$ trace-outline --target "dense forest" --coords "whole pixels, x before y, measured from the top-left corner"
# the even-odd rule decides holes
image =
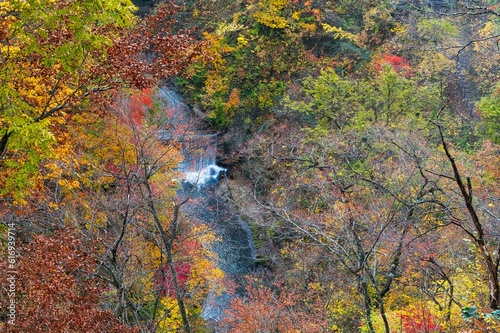
[[[275,333],[361,332],[365,333],[500,332],[500,0],[335,0],[148,0],[5,0],[0,2],[0,324],[3,332],[162,333],[166,332]]]

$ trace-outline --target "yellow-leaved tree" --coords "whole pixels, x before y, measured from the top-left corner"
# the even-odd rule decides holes
[[[11,0],[0,3],[0,83],[0,196],[9,196],[20,202],[39,191],[44,180],[43,163],[49,159],[60,161],[48,168],[57,174],[56,166],[61,168],[61,164],[76,164],[68,158],[74,145],[68,131],[73,116],[89,110],[91,106],[103,110],[109,105],[112,90],[124,86],[141,87],[151,87],[160,79],[179,74],[199,52],[199,48],[184,31],[172,33],[172,25],[178,8],[172,4],[165,4],[158,7],[155,13],[140,21],[133,15],[136,8],[129,0],[78,1],[25,0]]]
[[[68,138],[64,133],[64,127],[69,114],[75,113],[92,94],[107,89],[109,84],[98,69],[106,60],[106,52],[121,31],[132,27],[134,20],[133,13],[136,7],[128,0],[111,0],[98,2],[86,1],[60,1],[10,0],[0,3],[1,30],[0,59],[0,173],[1,195],[11,194],[17,199],[21,199],[32,193],[40,183],[36,176],[40,174],[39,165],[45,158],[51,157],[64,160],[67,147],[64,143]]]

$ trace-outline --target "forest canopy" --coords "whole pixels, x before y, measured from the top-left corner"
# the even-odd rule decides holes
[[[5,332],[361,332],[366,333],[497,332],[500,328],[500,97],[499,78],[500,4],[497,0],[396,1],[237,0],[141,1],[141,11],[131,0],[8,0],[0,2],[0,326]]]

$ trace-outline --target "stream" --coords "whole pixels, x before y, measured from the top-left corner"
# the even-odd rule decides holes
[[[216,234],[217,240],[208,246],[211,251],[216,254],[217,258],[215,265],[222,270],[227,278],[238,286],[245,276],[253,271],[255,262],[255,250],[250,229],[243,220],[237,210],[225,199],[219,195],[217,189],[219,180],[225,177],[226,170],[216,164],[217,138],[216,134],[192,134],[197,132],[191,128],[188,134],[184,135],[181,140],[181,151],[184,159],[177,168],[183,174],[182,185],[177,195],[190,199],[181,207],[181,212],[191,223],[198,222],[206,226]],[[225,293],[219,294],[215,291],[209,290],[209,294],[203,305],[202,317],[214,325],[222,319],[231,299],[238,296]],[[162,89],[159,94],[162,102],[167,108],[175,110],[172,121],[178,125],[182,123],[188,123],[189,115],[189,109],[178,94],[174,90]]]

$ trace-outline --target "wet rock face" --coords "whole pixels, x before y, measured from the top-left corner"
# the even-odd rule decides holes
[[[249,227],[244,222],[241,217],[225,199],[219,196],[215,188],[216,184],[210,184],[197,189],[195,194],[192,194],[192,187],[188,186],[187,189],[190,193],[191,199],[183,208],[183,213],[191,220],[195,220],[206,225],[215,232],[219,240],[211,245],[211,250],[217,254],[217,266],[223,270],[226,276],[230,277],[248,273],[253,270],[255,261],[255,251]]]
[[[213,324],[214,332],[218,332],[217,323],[224,319],[224,312],[229,308],[231,300],[235,297],[239,297],[238,290],[242,288],[245,276],[253,271],[255,267],[255,250],[250,230],[236,210],[223,198],[217,192],[217,182],[199,186],[187,183],[183,188],[192,197],[182,208],[183,214],[191,221],[196,221],[205,225],[215,233],[218,240],[208,245],[210,251],[216,254],[216,266],[220,268],[228,279],[234,283],[237,288],[235,294],[225,292],[221,294],[211,289],[203,305],[202,317]]]
[[[189,134],[177,137],[173,135],[171,130],[165,130],[160,133],[160,139],[166,142],[173,140],[180,144],[183,161],[179,164],[177,169],[182,174],[178,196],[188,199],[181,207],[181,211],[186,220],[195,223],[204,224],[216,234],[217,241],[203,245],[217,255],[214,264],[222,270],[228,279],[233,281],[237,287],[247,274],[253,271],[255,264],[255,250],[250,230],[234,206],[219,194],[217,188],[219,179],[225,177],[226,169],[216,165],[217,139],[216,134],[197,134],[191,126]],[[178,94],[173,91],[165,90],[160,90],[160,97],[164,106],[174,111],[171,118],[165,121],[166,126],[182,128],[184,120],[189,119],[189,110]],[[230,306],[230,300],[239,296],[228,293],[219,294],[215,291],[210,290],[208,296],[203,305],[203,317],[207,320],[215,323],[223,319],[225,310]]]

